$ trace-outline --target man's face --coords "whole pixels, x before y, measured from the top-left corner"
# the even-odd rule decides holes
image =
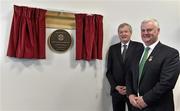
[[[130,31],[128,26],[123,26],[125,27],[120,28],[118,32],[119,37],[121,42],[125,44],[126,43],[130,40],[132,34],[131,31]]]
[[[160,29],[157,27],[156,26],[153,22],[145,22],[147,23],[143,23],[141,26],[141,37],[144,43],[148,46],[156,42],[157,41]]]

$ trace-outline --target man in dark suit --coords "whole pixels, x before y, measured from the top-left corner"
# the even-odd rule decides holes
[[[132,59],[136,57],[136,55],[143,51],[143,44],[137,42],[131,41],[132,29],[130,25],[126,23],[122,23],[124,24],[120,24],[118,28],[118,32],[119,38],[121,42],[111,46],[109,49],[107,66],[107,70],[106,75],[110,84],[111,88],[111,92],[113,108],[113,111],[125,111],[125,104],[127,101],[129,111],[131,111],[130,108],[130,104],[127,97],[126,96],[126,90],[125,81],[126,73],[129,67],[129,65]]]
[[[161,43],[158,39],[158,37],[160,30],[157,20],[153,19],[146,19],[148,20],[144,20],[141,24],[141,34],[142,40],[144,43],[145,49],[143,53],[138,57],[132,61],[131,69],[128,74],[127,79],[127,94],[129,98],[131,104],[134,106],[133,111],[174,111],[173,90],[174,87],[178,78],[180,71],[180,67],[179,54],[177,50]]]

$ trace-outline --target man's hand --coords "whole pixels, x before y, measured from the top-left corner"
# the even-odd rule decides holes
[[[139,107],[136,100],[137,96],[133,94],[129,95],[129,100],[132,105],[137,108],[139,108]]]
[[[129,100],[132,105],[137,108],[142,109],[146,107],[147,107],[147,105],[144,101],[141,95],[140,97],[139,97],[133,94],[129,95]]]
[[[116,86],[115,90],[116,89],[121,95],[126,95],[126,86]]]
[[[141,109],[145,108],[146,106],[147,108],[147,105],[144,101],[142,97],[143,96],[138,96],[140,97],[136,97],[136,101],[140,108]]]

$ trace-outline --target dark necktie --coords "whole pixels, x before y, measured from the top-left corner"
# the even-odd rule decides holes
[[[144,54],[139,64],[139,81],[140,81],[142,74],[142,70],[143,72],[144,65],[148,57],[148,53],[150,48],[148,47],[146,47],[144,51]]]
[[[127,45],[123,45],[123,50],[122,54],[123,62],[125,59],[127,49]]]

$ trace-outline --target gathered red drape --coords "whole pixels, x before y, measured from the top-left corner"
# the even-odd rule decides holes
[[[103,16],[101,15],[96,15],[98,14],[93,15],[81,14],[75,14],[76,26],[76,60],[89,60],[87,61],[94,59],[102,59],[102,54],[103,36]]]
[[[7,56],[21,58],[28,58],[41,59],[45,59],[45,16],[46,10],[42,9],[26,7],[22,6],[14,6],[14,13],[12,22],[10,35],[8,48],[7,52]]]

